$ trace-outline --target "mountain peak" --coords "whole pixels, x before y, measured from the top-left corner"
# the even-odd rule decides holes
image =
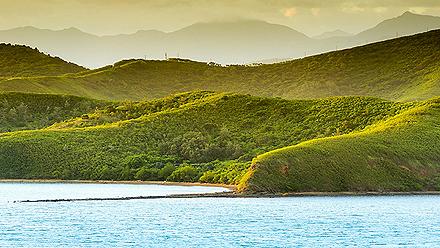
[[[397,19],[402,18],[416,18],[433,19],[439,19],[440,17],[436,16],[428,15],[426,14],[422,14],[414,13],[410,11],[406,11],[401,15],[397,17]]]
[[[417,14],[409,11],[405,11],[402,15],[389,19],[383,21],[374,27],[370,29],[366,30],[362,32],[357,35],[358,40],[383,40],[393,38],[397,36],[405,36],[440,28],[440,17],[428,15]]]
[[[418,15],[410,11],[407,11],[405,12],[401,15],[402,17],[409,16],[413,16]]]

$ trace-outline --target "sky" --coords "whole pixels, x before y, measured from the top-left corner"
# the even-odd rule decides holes
[[[226,21],[245,19],[256,19],[289,26],[310,36],[317,35],[323,32],[339,29],[352,33],[357,33],[374,26],[381,21],[397,16],[406,11],[421,14],[440,16],[440,0],[324,0],[182,0],[0,0],[0,30],[24,26],[31,26],[56,30],[73,27],[93,34],[102,35],[128,33],[133,33],[139,30],[147,30],[154,29],[167,32],[174,31],[197,22]]]

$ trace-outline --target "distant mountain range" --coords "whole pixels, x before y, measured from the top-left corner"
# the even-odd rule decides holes
[[[167,57],[178,57],[201,61],[212,61],[223,64],[241,64],[261,61],[266,62],[281,61],[285,58],[296,58],[359,45],[440,28],[440,17],[421,15],[406,12],[401,16],[381,22],[376,26],[353,36],[342,31],[329,32],[313,38],[307,36],[289,27],[255,20],[228,22],[197,23],[177,31],[168,33],[155,30],[139,31],[133,34],[128,34],[108,36],[97,36],[83,32],[75,28],[71,28],[57,31],[28,27],[24,27],[0,31],[0,42],[26,45],[39,48],[41,51],[90,68],[95,68],[114,63],[123,59],[132,58],[163,59]]]

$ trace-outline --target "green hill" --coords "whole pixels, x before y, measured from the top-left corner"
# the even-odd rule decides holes
[[[440,30],[424,33],[340,51],[333,52],[277,64],[254,66],[222,66],[177,59],[162,61],[129,60],[120,62],[114,65],[73,75],[55,77],[23,78],[0,81],[0,90],[48,93],[59,93],[83,96],[99,99],[113,99],[117,100],[132,99],[137,100],[159,98],[175,93],[196,90],[209,90],[221,92],[232,92],[289,99],[319,98],[333,96],[370,96],[393,100],[416,100],[427,99],[440,94]]]
[[[84,113],[92,112],[96,108],[105,106],[111,103],[79,97],[59,95],[39,94],[13,93],[0,93],[0,133],[14,131],[32,129],[39,129],[50,126],[54,123],[81,116]]]
[[[26,46],[5,44],[0,43],[0,78],[23,77],[52,76],[57,76],[69,73],[76,73],[87,70],[86,69],[75,64],[66,62],[59,58],[43,54],[37,50]]]
[[[147,102],[114,103],[86,115],[63,122],[42,130],[4,133],[0,135],[0,178],[59,178],[64,179],[159,180],[237,183],[248,169],[253,157],[272,150],[317,138],[327,137],[359,131],[370,125],[392,117],[413,106],[413,103],[395,103],[374,98],[358,97],[340,97],[317,100],[288,100],[264,98],[234,94],[203,92],[192,92]]]
[[[251,169],[241,182],[241,190],[255,192],[271,192],[326,191],[399,191],[440,190],[440,98],[435,99],[425,102],[396,116],[372,126],[363,131],[340,136],[313,140],[266,153],[254,159]]]

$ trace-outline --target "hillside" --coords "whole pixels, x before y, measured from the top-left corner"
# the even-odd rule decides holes
[[[70,73],[77,73],[85,70],[86,69],[72,63],[65,62],[59,58],[49,56],[42,53],[35,49],[24,46],[5,44],[0,44],[0,78],[17,77],[55,76]]]
[[[189,181],[232,183],[238,183],[242,176],[247,170],[253,157],[266,152],[312,139],[339,135],[361,130],[368,126],[396,115],[414,105],[409,103],[395,103],[372,98],[356,97],[315,100],[288,100],[264,98],[234,94],[203,92],[196,92],[177,95],[148,102],[128,103],[117,103],[42,130],[0,134],[0,178],[59,178],[63,179],[154,180]]]
[[[371,96],[393,100],[420,100],[440,95],[440,29],[412,36],[404,37],[345,50],[338,51],[277,64],[254,66],[230,66],[224,67],[216,65],[177,59],[162,61],[128,60],[119,62],[112,66],[68,76],[32,78],[21,78],[10,80],[0,80],[0,91],[16,91],[46,93],[57,93],[84,96],[99,99],[123,100],[127,99],[136,100],[159,98],[175,93],[196,90],[207,90],[223,92],[233,92],[271,97],[279,97],[290,99],[319,98],[333,96]]]
[[[82,114],[90,112],[99,107],[103,107],[111,103],[78,97],[72,96],[41,94],[9,93],[0,93],[0,133],[13,131],[35,129],[39,129],[50,126],[55,123],[77,117],[81,116]]]
[[[425,102],[394,117],[368,128],[364,131],[335,137],[311,140],[297,145],[269,152],[254,159],[251,169],[241,183],[241,190],[255,192],[289,192],[310,191],[314,192],[365,191],[399,191],[440,190],[440,98],[435,99]]]

